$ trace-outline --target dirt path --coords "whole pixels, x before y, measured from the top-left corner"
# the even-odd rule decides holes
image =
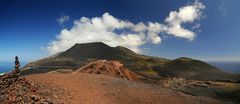
[[[208,98],[204,97],[196,97],[177,92],[155,85],[138,82],[129,81],[121,79],[108,76],[92,74],[76,73],[78,74],[68,74],[50,73],[45,74],[39,74],[26,76],[27,79],[33,82],[38,83],[44,83],[49,84],[64,91],[58,94],[59,99],[64,99],[64,103],[79,104],[220,104],[221,102]]]

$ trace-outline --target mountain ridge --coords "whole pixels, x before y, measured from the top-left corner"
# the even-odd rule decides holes
[[[144,55],[137,54],[129,49],[122,46],[111,47],[102,42],[94,42],[92,43],[76,44],[67,50],[53,57],[46,58],[41,60],[30,63],[24,67],[23,74],[43,73],[59,69],[71,69],[75,70],[88,63],[94,61],[101,59],[104,60],[116,60],[124,64],[126,67],[134,72],[147,76],[152,77],[162,78],[167,77],[182,77],[187,79],[206,80],[213,80],[234,81],[239,81],[240,77],[223,71],[206,63],[202,61],[189,58],[185,57],[181,57],[173,60],[163,58]]]

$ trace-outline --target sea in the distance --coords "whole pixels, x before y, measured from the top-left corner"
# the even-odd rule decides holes
[[[227,72],[240,74],[240,62],[207,62],[210,64]]]
[[[10,71],[14,69],[14,62],[0,62],[0,75],[3,73],[5,73]],[[26,62],[22,62],[24,63],[21,63],[21,67],[25,66],[26,64]]]

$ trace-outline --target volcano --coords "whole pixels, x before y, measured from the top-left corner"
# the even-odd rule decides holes
[[[177,77],[181,77],[186,79],[199,80],[214,80],[229,81],[238,82],[240,78],[238,75],[233,74],[225,72],[221,70],[202,61],[185,57],[183,57],[173,60],[168,59],[164,58],[149,56],[138,54],[134,52],[127,48],[120,46],[115,47],[111,47],[101,42],[93,42],[95,43],[90,43],[76,44],[67,50],[63,52],[58,53],[48,58],[46,58],[30,63],[24,67],[23,75],[29,74],[44,73],[52,71],[59,69],[69,69],[76,70],[85,65],[91,62],[98,60],[110,60],[108,61],[114,60],[124,64],[128,69],[143,76],[150,78],[154,78]]]

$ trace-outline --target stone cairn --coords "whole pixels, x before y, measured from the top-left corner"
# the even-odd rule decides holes
[[[15,70],[14,70],[16,75],[19,76],[20,76],[20,63],[17,56],[15,58],[15,67],[14,65]]]
[[[0,104],[61,104],[62,100],[60,99],[56,99],[56,96],[59,94],[54,92],[58,89],[54,89],[46,84],[42,83],[34,83],[30,81],[20,75],[20,63],[17,56],[15,58],[15,64],[14,68],[15,68],[12,72],[8,73],[3,74],[5,75],[0,76]]]

